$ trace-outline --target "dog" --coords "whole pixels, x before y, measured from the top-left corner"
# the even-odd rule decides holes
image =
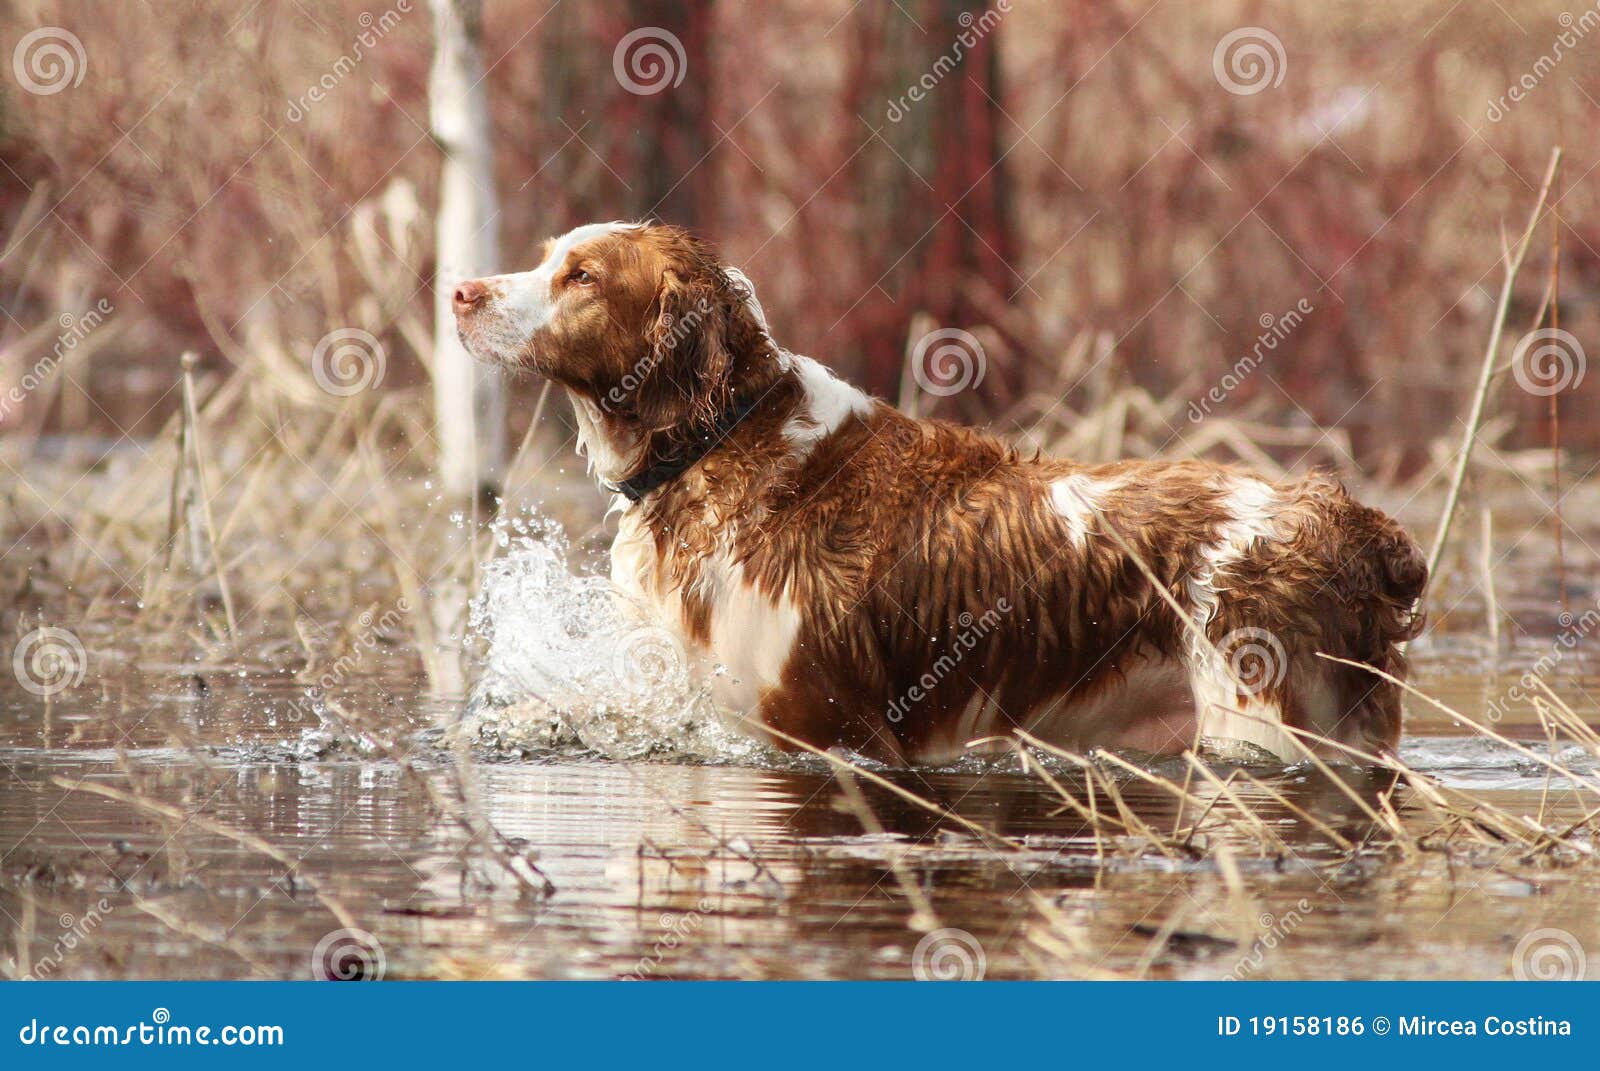
[[[1127,461],[1095,465],[1028,455],[979,430],[907,416],[776,343],[749,281],[700,238],[672,225],[610,223],[585,225],[545,244],[537,268],[461,282],[452,296],[461,341],[478,360],[547,377],[571,398],[581,449],[621,515],[610,558],[614,586],[676,632],[686,648],[723,666],[719,699],[746,713],[751,731],[783,746],[843,747],[891,765],[950,761],[974,742],[1026,732],[1063,748],[1128,748],[1161,755],[1208,744],[1292,762],[1311,752],[1334,758],[1382,754],[1395,748],[1401,732],[1400,688],[1383,676],[1317,657],[1320,652],[1404,677],[1403,643],[1417,633],[1427,565],[1415,541],[1395,522],[1321,474],[1277,484],[1236,468],[1199,461]]]

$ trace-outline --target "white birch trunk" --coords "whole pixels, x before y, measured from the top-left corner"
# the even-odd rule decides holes
[[[498,208],[493,182],[489,116],[482,56],[482,0],[432,0],[436,44],[429,89],[432,132],[443,154],[436,222],[435,347],[433,374],[435,425],[443,486],[447,494],[463,499],[476,493],[481,486],[498,482],[505,457],[505,396],[499,370],[477,364],[458,342],[451,297],[459,281],[499,271]]]

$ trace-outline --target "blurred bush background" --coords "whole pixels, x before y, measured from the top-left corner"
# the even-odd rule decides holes
[[[897,400],[909,343],[932,326],[963,328],[983,338],[989,366],[980,388],[920,408],[1017,432],[1060,397],[1083,406],[1123,382],[1164,398],[1197,399],[1255,345],[1263,323],[1304,302],[1314,309],[1215,411],[1286,427],[1343,429],[1360,469],[1379,478],[1417,471],[1435,437],[1458,434],[1500,280],[1501,230],[1522,226],[1553,144],[1567,148],[1559,191],[1561,326],[1586,342],[1595,338],[1600,222],[1591,170],[1600,159],[1600,13],[1548,2],[1278,3],[1015,0],[998,8],[951,0],[716,2],[488,0],[484,36],[505,267],[528,267],[541,238],[587,220],[653,217],[698,228],[753,277],[780,339]],[[15,384],[56,344],[64,324],[105,300],[113,310],[43,389],[5,411],[3,430],[152,434],[176,407],[176,355],[192,348],[208,370],[299,366],[332,328],[361,327],[384,342],[389,390],[425,379],[431,328],[432,210],[439,154],[428,132],[427,78],[432,42],[427,0],[118,3],[0,3],[7,73],[0,86],[0,388]],[[70,29],[84,49],[76,80],[37,94],[18,83],[22,36],[44,25]],[[643,26],[668,31],[683,49],[665,87],[630,92],[621,41]],[[1507,339],[1526,331],[1548,285],[1548,239],[1541,235],[1512,305]],[[1566,446],[1600,447],[1593,384],[1560,395]],[[1509,445],[1545,443],[1546,399],[1508,390]],[[1252,26],[1282,48],[1225,59],[1223,38]],[[1181,406],[1167,408],[1171,444],[1195,433]],[[1063,374],[1075,345],[1096,357]]]

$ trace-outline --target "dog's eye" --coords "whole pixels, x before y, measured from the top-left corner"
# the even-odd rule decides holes
[[[595,281],[594,277],[588,272],[582,269],[578,269],[570,273],[568,277],[568,282],[580,285],[592,285]]]

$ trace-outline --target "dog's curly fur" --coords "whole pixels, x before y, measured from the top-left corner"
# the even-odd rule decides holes
[[[612,567],[618,587],[679,633],[687,646],[726,666],[727,697],[763,726],[820,746],[843,745],[890,762],[948,759],[973,740],[1022,728],[1069,746],[1117,745],[1172,752],[1205,737],[1256,744],[1288,760],[1301,752],[1289,729],[1375,753],[1395,747],[1401,730],[1400,689],[1371,673],[1316,658],[1318,651],[1403,675],[1402,642],[1415,634],[1427,567],[1416,544],[1395,522],[1320,474],[1277,485],[1235,468],[1195,461],[1086,464],[1023,454],[982,431],[904,416],[775,344],[747,282],[700,240],[676,227],[593,225],[550,243],[535,271],[469,282],[456,303],[463,340],[479,357],[545,374],[568,389],[590,457],[605,481],[627,478],[682,450],[737,401],[755,405],[726,439],[681,475],[622,508]],[[1130,549],[1207,637],[1203,643],[1154,587]]]

